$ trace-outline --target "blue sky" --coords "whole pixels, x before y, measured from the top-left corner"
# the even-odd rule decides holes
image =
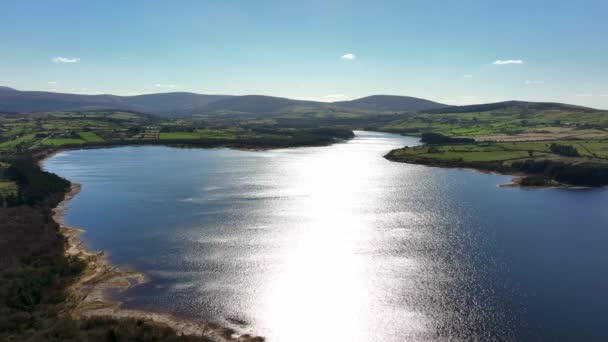
[[[327,0],[290,1],[260,0],[253,1],[221,0],[147,0],[143,1],[117,0],[92,1],[60,0],[0,0],[0,84],[24,90],[42,90],[78,93],[109,93],[122,95],[172,91],[233,94],[259,94],[325,100],[354,98],[375,94],[410,95],[453,104],[481,103],[512,99],[566,102],[608,109],[608,1],[483,0],[357,1]]]

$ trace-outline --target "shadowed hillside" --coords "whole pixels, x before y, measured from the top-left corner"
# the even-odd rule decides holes
[[[545,110],[557,110],[580,111],[597,111],[591,108],[567,104],[558,103],[538,102],[512,101],[503,102],[484,104],[461,106],[451,106],[442,108],[423,110],[422,111],[426,113],[459,113],[482,112],[494,110],[502,110],[510,108],[517,108],[523,110],[532,110],[536,111]]]
[[[289,111],[287,107],[298,105],[303,105],[322,106],[325,104],[309,101],[302,101],[270,96],[254,95],[244,95],[225,99],[211,103],[199,109],[199,113],[210,114],[247,114],[254,115],[283,114]]]
[[[0,87],[0,112],[30,113],[35,112],[67,111],[115,110],[132,111],[169,117],[178,116],[189,116],[195,114],[218,115],[255,116],[266,116],[270,117],[305,112],[327,111],[356,112],[366,114],[401,112],[413,112],[447,107],[445,105],[422,99],[404,96],[375,95],[355,100],[330,103],[296,100],[278,97],[258,95],[233,96],[229,95],[209,95],[181,92],[150,94],[133,96],[99,95],[88,95],[32,91],[21,91],[6,87]]]
[[[0,87],[0,112],[31,112],[54,111],[79,111],[107,109],[127,110],[160,115],[183,115],[192,114],[193,110],[200,108],[212,102],[230,97],[229,95],[205,95],[190,93],[164,93],[124,97],[112,95],[87,95],[32,91],[19,91],[6,87]]]
[[[444,108],[446,105],[423,99],[405,96],[381,95],[374,95],[350,101],[333,102],[333,104],[341,107],[362,109],[378,111],[409,111],[413,112]]]

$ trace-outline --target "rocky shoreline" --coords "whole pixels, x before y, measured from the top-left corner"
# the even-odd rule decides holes
[[[123,309],[120,302],[109,299],[106,294],[110,290],[124,291],[129,288],[145,283],[147,279],[143,273],[132,271],[124,271],[109,263],[103,252],[94,253],[87,250],[79,235],[85,230],[66,226],[62,223],[66,204],[82,190],[80,184],[72,184],[70,191],[66,193],[64,198],[53,211],[53,218],[61,226],[61,233],[66,237],[66,256],[79,258],[86,263],[87,267],[78,280],[68,287],[68,302],[66,306],[69,314],[75,319],[107,317],[118,319],[136,319],[172,328],[180,335],[199,336],[207,338],[215,342],[260,342],[265,340],[261,337],[256,337],[246,334],[241,335],[234,330],[213,323],[183,319],[171,315],[140,310]]]

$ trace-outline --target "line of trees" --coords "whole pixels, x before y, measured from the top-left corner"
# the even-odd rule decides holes
[[[580,154],[576,148],[570,145],[564,145],[555,143],[551,143],[549,147],[550,151],[555,154],[563,156],[572,157],[580,157]]]
[[[437,133],[423,133],[421,136],[421,142],[428,144],[459,144],[474,143],[476,140],[469,138],[456,138],[450,137]]]
[[[553,179],[559,182],[567,184],[585,186],[601,186],[608,185],[608,169],[604,166],[591,163],[573,164],[549,160],[526,160],[512,163],[512,167],[517,170],[533,174],[541,174],[550,179]]]
[[[4,199],[7,206],[14,206],[24,204],[33,205],[41,202],[53,194],[63,193],[69,190],[70,184],[68,181],[54,174],[42,170],[32,157],[24,157],[11,161],[11,165],[5,172],[5,177],[16,183],[18,188],[17,195],[10,195]]]

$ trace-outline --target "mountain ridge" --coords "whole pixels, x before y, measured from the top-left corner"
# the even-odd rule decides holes
[[[168,117],[190,116],[195,114],[244,116],[249,117],[269,117],[299,113],[313,113],[317,111],[327,110],[336,112],[351,111],[370,114],[379,113],[412,112],[437,113],[451,113],[470,112],[503,109],[514,106],[535,109],[564,109],[580,111],[595,111],[596,109],[572,105],[547,102],[508,101],[495,103],[464,106],[452,106],[416,97],[393,95],[372,95],[348,101],[326,102],[293,99],[262,95],[241,95],[201,94],[186,92],[176,92],[123,96],[105,94],[91,95],[49,92],[41,91],[22,91],[8,87],[0,86],[0,112],[23,113],[53,111],[123,110]]]
[[[515,107],[537,110],[549,110],[553,109],[560,110],[587,111],[600,111],[599,109],[562,103],[552,102],[540,102],[524,101],[511,100],[492,103],[457,106],[450,106],[442,108],[426,110],[423,110],[423,112],[431,114],[465,113],[468,112],[478,112],[496,110],[500,110]]]
[[[334,102],[332,104],[343,107],[385,111],[402,111],[402,108],[408,108],[409,111],[417,111],[433,109],[438,109],[448,107],[448,105],[424,99],[409,96],[389,95],[372,95],[367,97],[359,98],[354,100]]]

